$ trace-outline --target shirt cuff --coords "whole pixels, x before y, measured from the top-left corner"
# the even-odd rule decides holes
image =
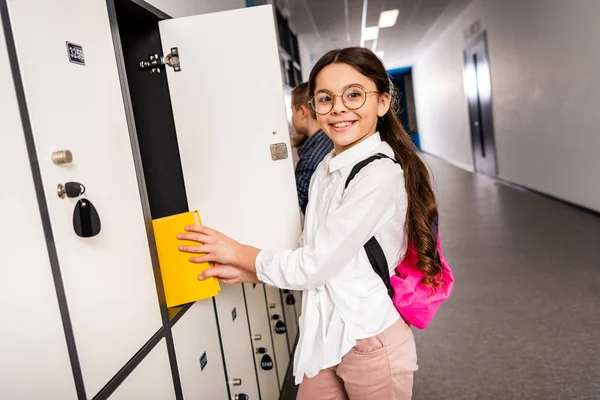
[[[264,250],[260,250],[260,251],[256,258],[255,263],[255,267],[257,278],[262,282],[266,284],[273,285],[271,281],[267,277],[265,273],[265,267],[268,259],[272,258],[272,253],[268,251]]]

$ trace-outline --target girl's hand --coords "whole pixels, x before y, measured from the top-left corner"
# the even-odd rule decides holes
[[[242,282],[255,283],[260,283],[256,275],[255,263],[259,250],[250,246],[244,245],[213,229],[200,225],[186,226],[186,231],[193,233],[179,234],[178,238],[182,240],[194,241],[200,244],[192,246],[180,246],[179,250],[183,252],[205,254],[200,256],[191,257],[190,261],[195,263],[212,262],[216,265],[204,271],[199,277],[199,279],[205,279],[210,276],[216,277],[221,281],[225,283],[238,283]]]
[[[257,277],[255,272],[248,271],[241,268],[229,265],[215,264],[214,267],[206,269],[197,279],[204,280],[211,276],[217,278],[221,282],[228,284],[245,283],[262,283]]]
[[[191,226],[186,226],[185,230],[193,233],[179,234],[177,239],[198,242],[198,245],[190,246],[179,246],[179,251],[190,253],[204,254],[200,256],[190,257],[190,261],[196,263],[213,262],[218,264],[235,265],[239,262],[237,256],[241,249],[242,245],[238,242],[217,231],[202,225],[193,225]]]

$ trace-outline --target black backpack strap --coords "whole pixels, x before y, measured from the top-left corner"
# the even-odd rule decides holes
[[[370,263],[373,269],[382,280],[386,287],[390,297],[392,297],[394,292],[390,280],[390,276],[387,262],[383,250],[375,237],[371,237],[364,247]],[[368,164],[378,159],[387,158],[399,164],[397,160],[382,153],[378,153],[363,160],[355,165],[351,171],[346,181],[344,189],[346,189],[353,178]]]
[[[372,162],[379,159],[385,158],[389,159],[398,164],[399,164],[397,160],[386,155],[382,153],[377,153],[361,161],[354,166],[349,175],[346,181],[344,189],[346,189],[354,177],[366,166]]]
[[[391,284],[389,271],[387,261],[384,254],[383,250],[378,242],[374,236],[364,245],[364,247],[366,252],[370,263],[374,271],[379,275],[386,287],[389,296],[392,297],[394,293]]]

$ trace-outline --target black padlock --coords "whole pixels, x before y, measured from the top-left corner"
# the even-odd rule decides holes
[[[273,314],[271,318],[273,320],[279,320],[280,318],[279,314]]]
[[[260,347],[256,349],[256,352],[259,354],[263,354],[267,353],[267,349],[263,347]]]
[[[290,293],[290,294],[287,295],[286,300],[286,304],[289,305],[295,305],[295,299],[294,295]]]
[[[274,364],[272,358],[268,355],[266,354],[262,357],[261,362],[261,369],[268,371],[273,369]]]
[[[277,321],[276,325],[275,326],[275,332],[278,334],[282,334],[286,333],[286,327],[284,322],[282,321]]]

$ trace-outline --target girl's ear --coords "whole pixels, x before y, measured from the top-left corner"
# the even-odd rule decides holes
[[[379,96],[378,112],[378,117],[383,117],[388,111],[390,107],[391,99],[391,97],[389,93],[385,93]]]

